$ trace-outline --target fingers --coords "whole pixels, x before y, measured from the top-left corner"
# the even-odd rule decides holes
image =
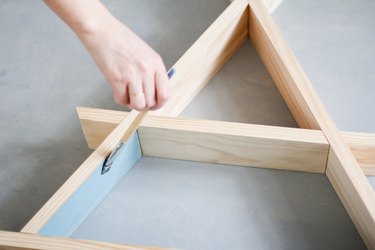
[[[142,79],[138,73],[138,75],[134,75],[132,81],[131,79],[128,85],[129,93],[129,98],[130,102],[128,106],[131,109],[135,109],[139,111],[142,110],[146,108],[146,101],[144,92],[143,88]]]
[[[157,56],[151,60],[138,62],[138,66],[126,68],[118,72],[121,74],[116,74],[116,77],[113,77],[110,82],[112,86],[113,94],[115,101],[120,104],[126,105],[131,109],[141,110],[146,109],[155,110],[163,106],[170,94],[169,85],[169,80],[163,62],[160,57]]]
[[[130,102],[128,93],[128,89],[127,84],[125,84],[121,82],[117,82],[113,84],[111,84],[112,88],[113,96],[116,103],[123,105],[129,105]]]
[[[154,81],[155,83],[155,87],[156,105],[154,105],[151,109],[151,110],[155,110],[161,108],[165,103],[169,97],[170,93],[170,89],[168,76],[165,69],[164,65],[160,66],[158,71],[156,72]]]
[[[152,108],[156,105],[155,88],[154,80],[154,76],[150,74],[148,74],[144,76],[143,84],[143,88],[145,96],[146,104],[146,108]]]

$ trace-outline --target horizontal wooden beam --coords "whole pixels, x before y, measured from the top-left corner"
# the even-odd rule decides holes
[[[190,120],[186,120],[174,118],[150,118],[149,122],[140,127],[138,131],[140,139],[143,155],[147,156],[168,158],[184,160],[255,167],[308,172],[315,173],[324,173],[328,154],[328,144],[320,131],[306,131],[245,124],[237,124],[221,122]]]
[[[224,122],[153,116],[147,116],[138,130],[143,154],[149,156],[227,164],[309,172],[324,173],[328,150],[328,145],[321,131],[308,130],[267,126]],[[100,109],[82,108],[77,108],[85,135],[94,146],[103,139],[126,113]]]
[[[101,142],[115,127],[128,112],[108,110],[91,108],[79,107],[77,109],[88,146],[92,149],[95,149]],[[368,133],[346,132],[341,132],[342,135],[345,141],[349,146],[365,173],[369,175],[375,175],[375,134]]]
[[[167,248],[147,247],[145,246],[127,245],[110,243],[97,241],[93,241],[74,239],[52,237],[38,236],[40,235],[22,233],[14,232],[0,231],[0,249],[3,250],[60,250],[64,249],[75,250],[101,250],[105,249],[112,250],[159,250]]]

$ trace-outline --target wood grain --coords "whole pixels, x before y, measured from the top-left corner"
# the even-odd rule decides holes
[[[81,107],[77,107],[77,110],[85,137],[88,144],[91,149],[95,149],[104,139],[127,114],[127,112]],[[375,134],[368,133],[346,132],[341,132],[345,142],[349,145],[355,157],[367,175],[375,175]],[[149,124],[151,118],[146,118],[143,124]]]
[[[154,113],[170,116],[178,115],[247,38],[248,34],[273,79],[298,123],[303,128],[321,129],[330,146],[326,173],[365,242],[369,248],[375,249],[375,195],[349,148],[341,136],[284,39],[262,4],[257,0],[235,0],[175,65],[176,73],[172,81],[172,97],[163,109]],[[295,130],[287,132],[281,128],[273,128],[269,131],[265,126],[255,127],[246,127],[242,129],[236,125],[221,124],[217,127],[206,121],[200,123],[195,121],[190,124],[186,120],[178,126],[179,121],[164,121],[165,118],[149,118],[142,123],[143,136],[154,135],[165,138],[167,130],[170,136],[177,138],[175,142],[168,141],[170,149],[180,142],[185,140],[185,145],[191,145],[190,137],[195,136],[201,143],[210,142],[209,148],[218,143],[213,138],[220,134],[228,145],[215,145],[218,152],[224,148],[231,158],[237,158],[236,152],[231,152],[227,150],[235,143],[239,143],[241,149],[245,145],[254,145],[264,142],[268,149],[274,145],[296,148],[297,143],[305,143],[313,145],[326,145],[322,134],[308,135],[312,130]],[[125,119],[120,128],[113,131],[114,120],[113,115],[109,114],[104,122],[81,119],[82,124],[85,129],[85,135],[97,149],[93,153],[31,220],[22,231],[36,233],[92,173],[98,165],[114,147],[122,135],[123,130],[131,125]],[[354,152],[361,152],[358,157],[371,169],[373,144],[363,144],[360,139],[353,139],[354,134],[346,136]],[[214,160],[221,157],[213,154],[209,159]],[[157,123],[159,127],[152,125],[144,126],[148,121],[152,124]],[[301,134],[294,136],[297,131],[306,131]],[[110,134],[104,141],[101,136]],[[136,114],[130,113],[130,118]],[[144,141],[147,145],[153,144]],[[164,153],[156,150],[158,154]]]
[[[325,171],[328,149],[328,145],[321,131],[246,124],[179,118],[152,116],[147,116],[138,131],[144,156],[150,156],[228,164],[308,172],[321,173]],[[96,136],[105,137],[117,123],[126,113],[107,110],[102,110],[86,108],[77,108],[84,131],[86,136],[92,138],[92,144],[100,143],[102,138]]]
[[[282,2],[284,0],[262,0],[263,5],[264,5],[268,12],[268,13],[272,14]]]
[[[131,111],[102,142],[95,150],[78,168],[70,177],[32,218],[21,231],[25,233],[38,233],[54,215],[64,204],[95,171],[103,162],[104,160],[115,147],[129,127],[131,127],[135,118],[138,116],[139,112],[135,111]]]
[[[106,249],[111,250],[159,250],[167,248],[148,247],[144,246],[128,245],[118,244],[96,241],[92,241],[75,239],[71,239],[52,237],[47,237],[31,234],[12,232],[0,231],[0,250],[68,250],[88,250],[86,249],[95,250],[102,250]]]
[[[252,41],[262,60],[284,98],[300,127],[306,128],[321,129],[326,137],[330,145],[330,151],[327,169],[327,175],[351,218],[362,237],[368,248],[375,249],[375,194],[359,165],[348,147],[312,86],[287,44],[274,22],[263,5],[256,0],[249,0],[250,7],[249,24],[249,33]]]
[[[369,133],[347,132],[340,132],[344,140],[351,150],[357,161],[366,175],[375,175],[375,134]]]
[[[287,170],[317,173],[324,173],[325,171],[328,152],[328,144],[324,141],[319,143],[311,142],[309,136],[300,134],[296,136],[295,131],[274,131],[276,135],[271,138],[264,137],[259,134],[258,136],[242,134],[240,135],[224,134],[224,130],[218,129],[214,132],[210,131],[209,125],[219,126],[224,124],[215,124],[202,122],[193,125],[198,126],[200,131],[193,131],[190,129],[162,128],[140,127],[139,132],[140,139],[144,156],[148,156],[213,163],[225,164],[283,170]],[[276,134],[284,136],[290,134],[289,140],[278,139]],[[253,131],[253,126],[242,126],[249,131]],[[268,130],[264,127],[259,129],[260,134]],[[233,131],[239,128],[226,124]],[[303,141],[297,141],[299,137],[303,137]],[[322,140],[321,134],[317,133]]]

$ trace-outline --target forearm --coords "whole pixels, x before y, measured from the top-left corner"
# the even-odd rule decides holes
[[[100,31],[101,29],[105,29],[105,23],[109,21],[113,21],[115,19],[102,3],[98,0],[43,0],[65,23],[82,39],[85,35]]]

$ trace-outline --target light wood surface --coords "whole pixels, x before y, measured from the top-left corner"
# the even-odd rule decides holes
[[[278,89],[285,101],[298,124],[302,128],[307,128],[320,129],[320,128],[303,94],[297,84],[291,84],[291,83],[304,81],[303,77],[299,74],[299,66],[296,68],[298,64],[293,54],[287,44],[281,41],[282,35],[275,25],[272,19],[264,14],[265,10],[263,6],[257,1],[252,1],[250,10],[249,31],[249,36],[254,46]]]
[[[142,157],[142,153],[138,135],[136,132],[127,142],[123,149],[119,153],[112,165],[110,170],[103,175],[102,172],[102,165],[99,165],[94,172],[67,200],[38,232],[39,235],[49,236],[70,237],[81,224],[123,178]]]
[[[282,2],[284,0],[262,0],[262,2],[267,10],[268,12],[268,13],[272,14]]]
[[[158,111],[149,112],[157,115],[176,116],[180,114],[183,110],[205,85],[215,74],[221,67],[247,39],[248,29],[248,20],[247,1],[243,0],[236,0],[227,8],[178,61],[173,67],[176,71],[171,81],[171,96],[165,106]]]
[[[375,194],[349,148],[335,126],[287,44],[263,5],[258,0],[235,0],[174,66],[176,73],[172,81],[172,97],[164,108],[154,113],[170,116],[178,115],[207,82],[246,39],[249,32],[252,41],[260,56],[298,123],[303,128],[321,129],[330,146],[326,173],[366,244],[371,249],[375,249]],[[106,122],[93,122],[82,118],[82,126],[86,127],[85,132],[86,137],[95,138],[90,142],[96,146],[102,142],[93,153],[31,220],[24,228],[23,232],[37,233],[53,215],[93,172],[115,146],[125,130],[130,126],[130,120],[138,114],[131,112],[121,125],[113,131],[113,116],[108,114]],[[366,153],[361,154],[362,160],[371,164],[370,158],[372,147],[371,143],[364,146],[359,146],[361,140],[355,141],[351,133],[351,147],[360,152],[365,148]],[[272,138],[267,138],[266,128],[261,125],[261,135],[248,137],[259,139],[274,143],[276,135],[269,132]],[[165,130],[172,131],[178,131],[176,124],[167,122],[164,126],[171,123],[172,127],[166,129],[154,127],[147,127],[154,133],[164,136]],[[276,141],[293,142],[299,142],[294,137],[291,141],[284,137],[286,133],[278,133]],[[188,140],[191,134],[179,133],[172,134],[179,140]],[[224,125],[217,133],[227,136]],[[103,142],[100,138],[99,133],[109,135]],[[306,144],[306,133],[300,135],[302,141]],[[193,133],[199,140],[199,129]],[[206,135],[216,130],[204,131]],[[322,135],[317,136],[318,140],[324,139]],[[255,133],[255,128],[246,130]],[[237,135],[232,131],[232,139]],[[183,128],[190,132],[192,128]],[[164,118],[149,118],[159,120]],[[257,140],[251,142],[260,144]],[[147,117],[142,126],[148,121]],[[248,7],[250,3],[250,13]]]
[[[77,107],[77,111],[81,121],[83,131],[88,144],[91,149],[95,149],[115,127],[127,113],[127,112],[81,107]],[[368,133],[346,132],[341,132],[344,139],[351,149],[357,160],[367,175],[374,175],[375,165],[375,134]],[[144,124],[150,124],[151,117],[145,119]]]
[[[347,132],[340,132],[344,140],[351,150],[357,161],[366,175],[375,175],[375,134],[369,133]]]
[[[305,128],[321,129],[325,135],[330,145],[330,150],[329,159],[327,167],[327,175],[351,218],[362,237],[368,248],[375,249],[375,194],[359,165],[342,137],[303,71],[274,22],[262,4],[255,0],[249,0],[250,8],[249,33],[257,51],[299,125]]]
[[[260,126],[257,129],[250,125],[236,126],[238,125],[208,122],[204,121],[196,122],[191,121],[191,126],[178,126],[185,121],[178,120],[171,122],[178,128],[166,128],[162,125],[159,127],[155,126],[151,127],[145,126],[140,127],[139,131],[139,135],[144,156],[148,156],[213,163],[276,169],[318,173],[325,173],[328,150],[328,145],[318,130],[317,136],[313,133],[308,134],[302,132],[291,131],[274,128],[268,128]],[[321,142],[315,142],[316,138],[323,139]],[[241,133],[240,131],[255,132],[253,133]],[[287,139],[280,139],[279,137],[290,137]],[[154,125],[158,125],[155,121]]]
[[[138,117],[139,112],[135,111],[131,111],[111,133],[106,138],[86,160],[81,165],[60,188],[34,216],[25,226],[21,231],[27,233],[38,233],[54,215],[64,204],[95,171],[103,162],[104,160],[116,146],[124,134],[127,129],[133,125],[133,121]]]
[[[169,158],[239,165],[320,173],[325,171],[328,148],[327,142],[321,131],[299,129],[224,122],[179,118],[148,116],[141,124],[139,134],[143,155]],[[79,107],[77,110],[79,114],[84,132],[93,146],[100,142],[126,113],[122,112]]]
[[[102,250],[106,249],[110,250],[159,250],[167,248],[147,247],[143,246],[127,245],[118,244],[96,241],[92,241],[75,239],[71,239],[51,237],[45,237],[33,234],[20,233],[16,232],[12,232],[0,231],[0,250],[69,250],[88,250],[86,249],[95,250]]]
[[[239,0],[229,6],[174,66],[176,73],[171,81],[172,85],[172,96],[164,108],[155,113],[168,113],[169,115],[178,114],[190,101],[225,62],[247,38],[248,5],[245,0]],[[21,232],[32,233],[38,233],[69,198],[93,173],[104,160],[107,155],[112,151],[124,134],[124,132],[132,126],[132,121],[137,117],[138,112],[132,111],[108,136],[50,199],[34,216],[26,225]]]

